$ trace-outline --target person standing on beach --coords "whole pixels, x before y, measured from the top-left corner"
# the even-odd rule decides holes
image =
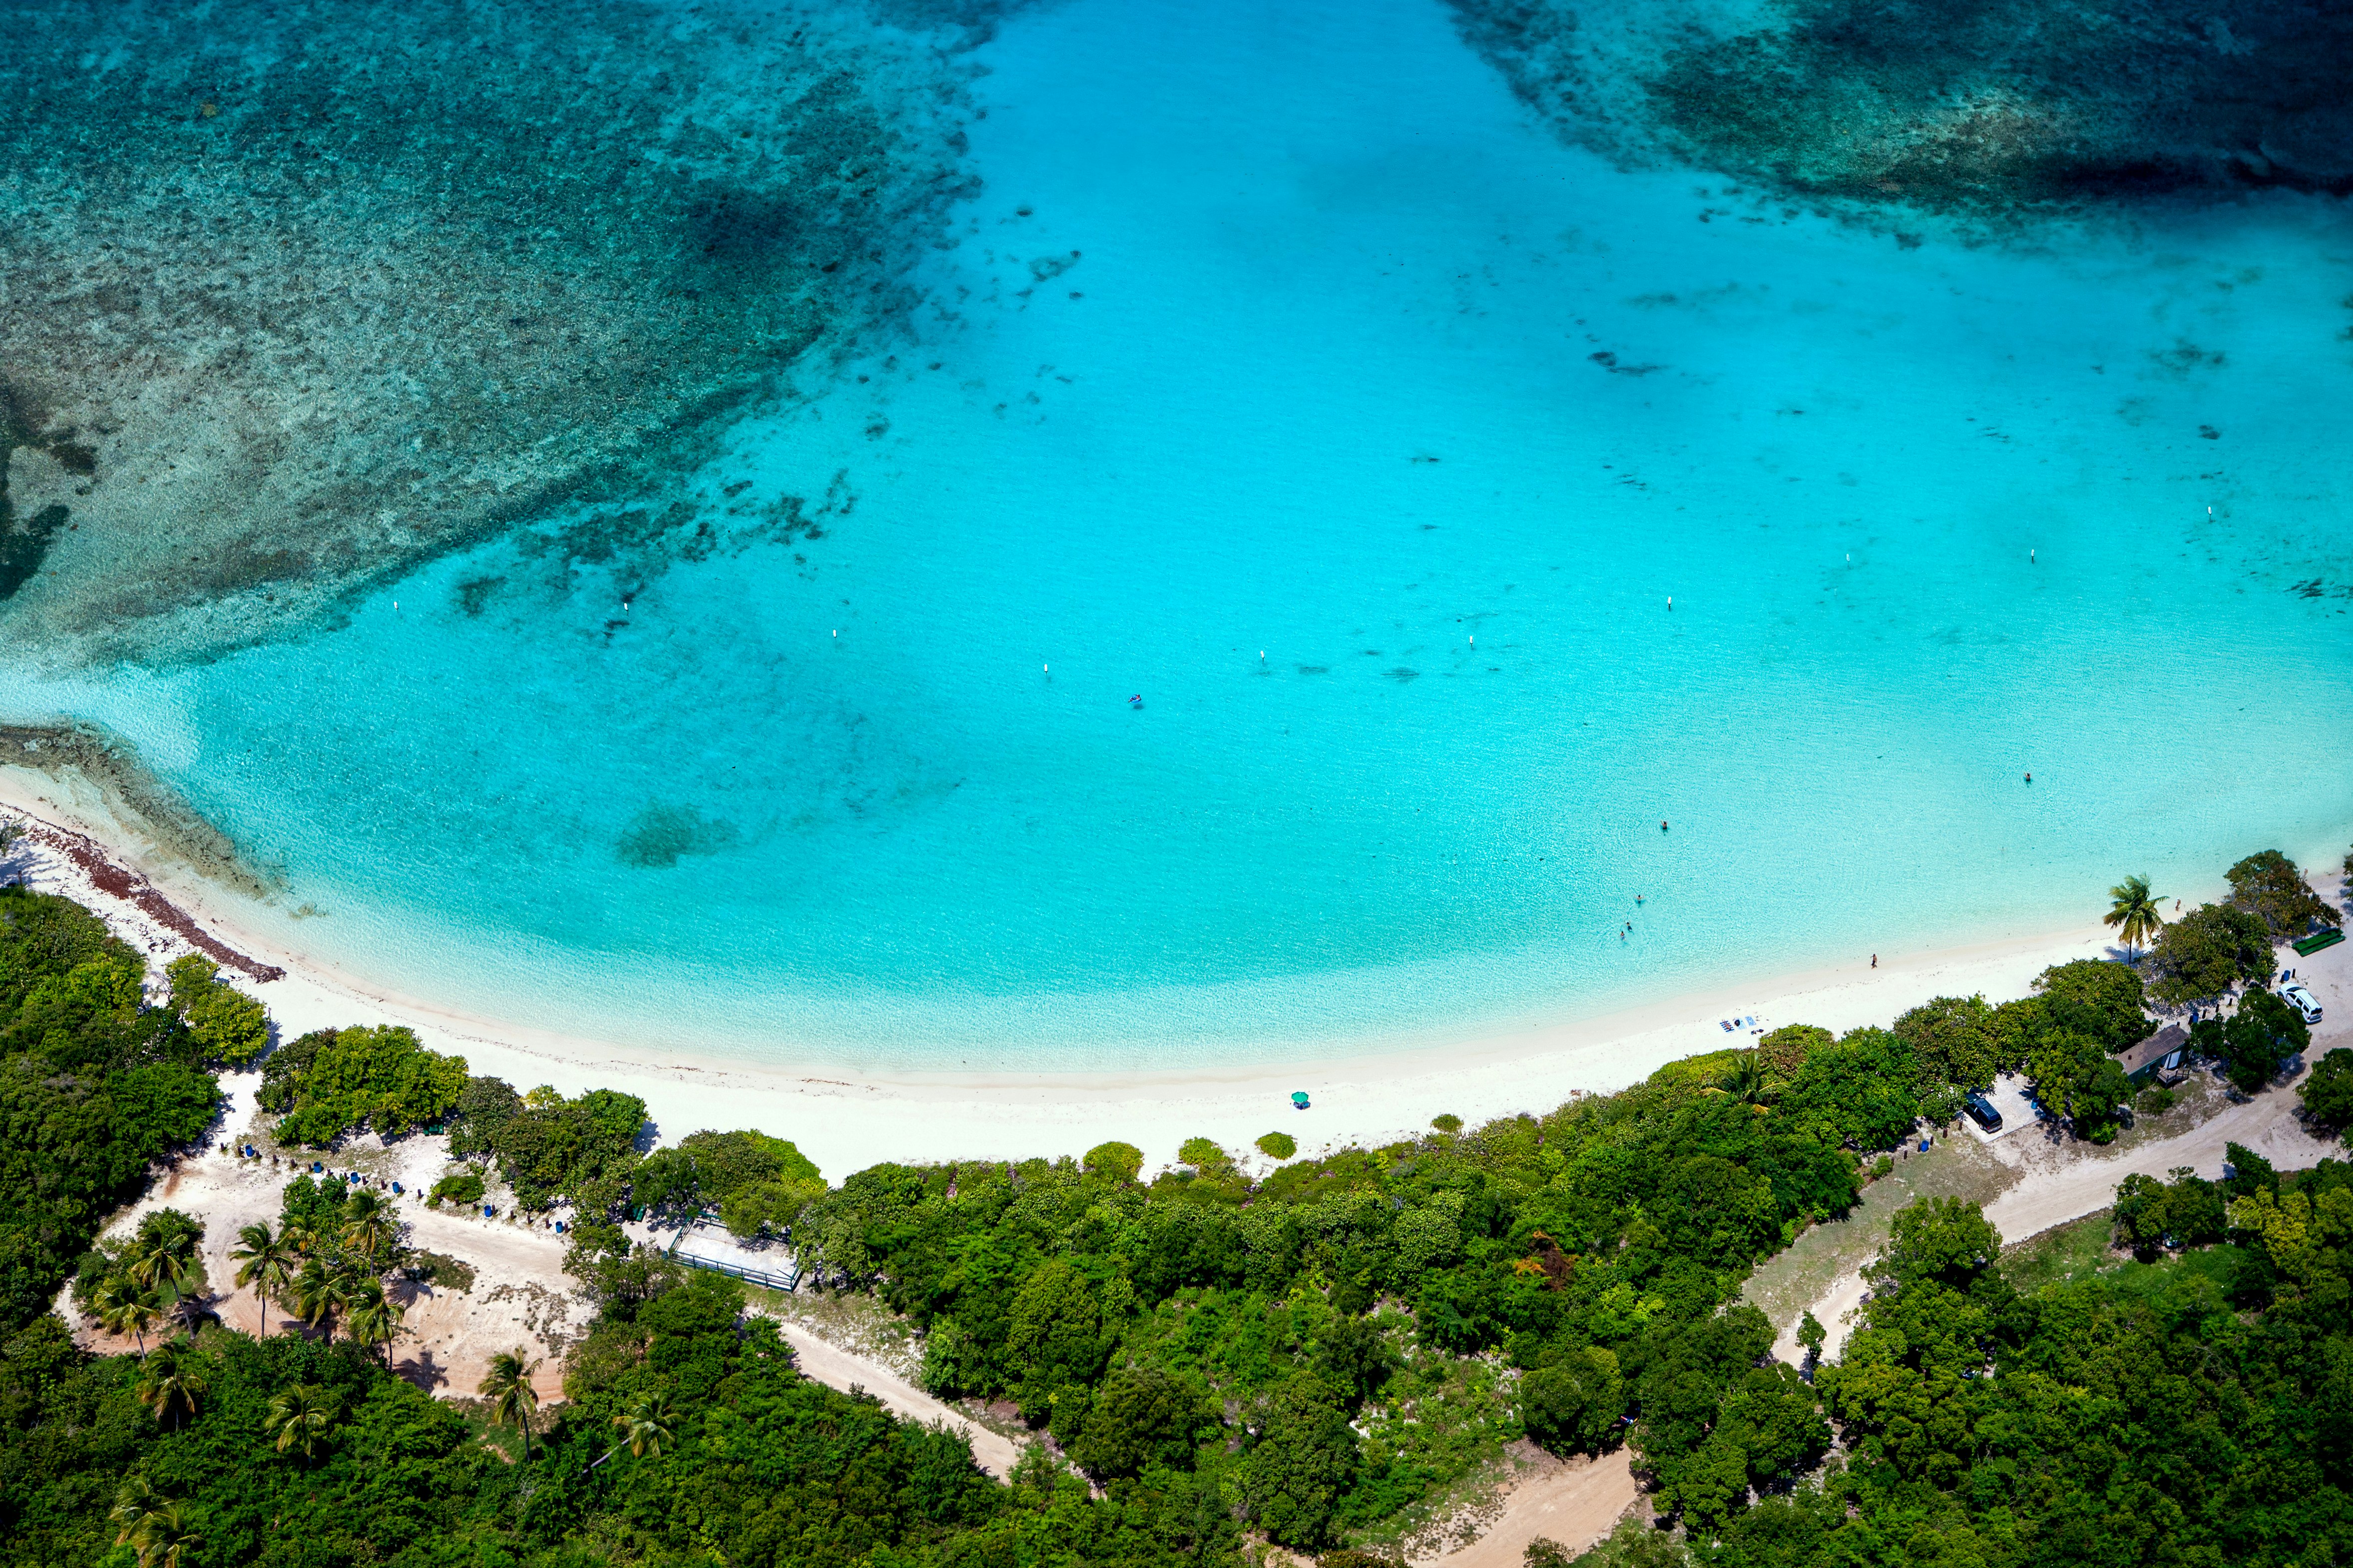
[[[1871,959],[1871,966],[1874,971],[1877,966],[1877,955],[1873,953]]]

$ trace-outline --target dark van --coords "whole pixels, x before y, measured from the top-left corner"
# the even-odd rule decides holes
[[[1982,1093],[1971,1093],[1966,1097],[1964,1109],[1972,1121],[1983,1131],[1989,1133],[1999,1131],[2003,1124],[2002,1115]]]

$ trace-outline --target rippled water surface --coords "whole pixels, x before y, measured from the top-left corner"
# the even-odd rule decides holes
[[[731,228],[729,245],[789,250],[826,338],[638,468],[383,557],[329,614],[244,618],[205,654],[90,652],[87,605],[21,607],[0,707],[107,724],[280,880],[268,920],[285,939],[398,987],[525,1022],[639,1042],[897,1068],[1236,1060],[1539,1014],[1591,1013],[1701,984],[2078,919],[2127,870],[2191,889],[2267,844],[2333,862],[2353,824],[2343,413],[2353,385],[2343,201],[2275,186],[2042,216],[1841,206],[1572,138],[1432,0],[1068,0],[958,31],[896,14],[868,100],[925,122],[893,143],[911,196],[878,200],[865,304],[828,296],[808,239]],[[60,436],[24,424],[9,538],[28,538],[36,479],[74,503]],[[859,59],[861,20],[833,13],[826,47]]]

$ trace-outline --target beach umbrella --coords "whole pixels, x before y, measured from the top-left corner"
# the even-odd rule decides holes
[[[1290,1097],[1295,1109],[1304,1110],[1309,1108],[1310,1102],[1308,1094],[1303,1091],[1293,1091]]]

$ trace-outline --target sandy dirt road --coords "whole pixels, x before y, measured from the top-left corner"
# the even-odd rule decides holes
[[[862,1388],[899,1416],[925,1424],[943,1424],[969,1441],[976,1459],[985,1470],[1001,1479],[1009,1476],[1025,1446],[982,1426],[882,1367],[843,1350],[794,1324],[779,1322],[779,1331],[794,1350],[798,1369],[808,1378],[843,1391]]]
[[[1518,1477],[1503,1494],[1500,1511],[1478,1539],[1434,1560],[1444,1568],[1521,1568],[1528,1544],[1541,1536],[1557,1542],[1574,1556],[1608,1533],[1641,1494],[1630,1468],[1631,1453],[1622,1448],[1597,1458],[1551,1464]]]

